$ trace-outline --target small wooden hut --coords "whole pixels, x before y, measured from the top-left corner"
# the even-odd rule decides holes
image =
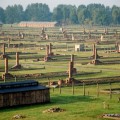
[[[0,83],[0,108],[5,107],[15,106],[22,105],[33,104],[42,103],[46,103],[50,102],[50,95],[49,88],[39,85],[40,84],[36,81],[32,80],[25,80],[27,81],[12,82],[4,83]]]

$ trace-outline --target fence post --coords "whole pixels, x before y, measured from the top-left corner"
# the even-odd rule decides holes
[[[74,96],[74,81],[72,79],[72,93]]]
[[[83,81],[83,94],[85,97],[85,83]]]
[[[112,92],[111,83],[109,83],[110,87],[110,99],[112,99]]]
[[[61,95],[61,85],[59,85],[59,92]]]
[[[99,97],[99,84],[97,82],[97,97]]]

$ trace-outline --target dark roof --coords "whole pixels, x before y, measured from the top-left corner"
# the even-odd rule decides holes
[[[13,93],[20,92],[33,91],[42,90],[49,89],[43,86],[38,85],[40,86],[38,86],[26,87],[16,88],[12,88],[1,90],[0,89],[0,94],[7,93]]]
[[[14,82],[0,83],[0,94],[7,93],[23,92],[28,91],[32,91],[39,90],[50,89],[44,86],[40,85],[39,84],[37,81],[31,80],[26,80],[24,81]]]
[[[0,83],[0,89],[12,88],[11,87],[13,88],[20,87],[30,86],[37,85],[38,85],[38,82],[33,80],[24,80],[24,81],[10,82]]]

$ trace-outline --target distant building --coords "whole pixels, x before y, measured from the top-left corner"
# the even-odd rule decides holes
[[[85,49],[85,48],[84,44],[76,44],[75,47],[75,51],[84,51]]]
[[[30,21],[32,22],[28,21],[23,21],[18,24],[20,27],[37,27],[44,28],[42,27],[48,28],[49,27],[53,27],[57,26],[57,22],[38,22]]]

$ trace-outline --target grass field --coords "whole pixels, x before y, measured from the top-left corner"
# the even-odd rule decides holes
[[[6,53],[10,56],[9,61],[9,73],[16,75],[34,74],[38,73],[49,74],[53,72],[61,72],[68,71],[68,64],[70,60],[71,54],[74,54],[75,56],[74,66],[80,74],[74,75],[73,76],[75,79],[84,80],[92,78],[99,78],[120,76],[120,53],[110,52],[115,49],[115,43],[120,41],[120,27],[109,27],[109,35],[105,35],[104,37],[107,41],[100,41],[100,37],[104,31],[104,27],[97,27],[91,28],[92,39],[88,41],[88,33],[84,35],[82,26],[70,26],[66,27],[69,37],[73,32],[77,40],[74,41],[63,39],[58,27],[52,28],[48,28],[45,32],[50,36],[50,40],[41,40],[39,35],[41,31],[40,27],[36,29],[34,28],[20,28],[15,25],[11,29],[10,25],[4,25],[1,32],[4,30],[5,36],[0,35],[0,43],[6,43]],[[0,120],[11,120],[13,116],[17,114],[21,114],[26,116],[25,120],[63,120],[61,119],[70,120],[106,120],[101,117],[104,113],[120,113],[120,102],[118,102],[118,98],[120,98],[120,94],[113,94],[111,100],[109,94],[101,93],[97,98],[97,89],[96,85],[85,86],[86,90],[86,96],[83,96],[83,90],[82,86],[75,86],[75,91],[73,96],[72,87],[63,87],[61,95],[59,92],[59,88],[55,88],[53,93],[53,89],[50,90],[51,101],[49,104],[22,106],[11,108],[0,109]],[[94,65],[88,64],[92,59],[88,58],[93,55],[93,43],[97,41],[101,42],[95,46],[100,50],[98,50],[98,55],[103,56],[99,60],[105,64],[99,65]],[[52,57],[56,60],[48,62],[43,62],[43,58],[46,54],[45,46],[51,42],[53,46],[52,52],[56,55]],[[20,51],[20,64],[24,67],[19,70],[11,70],[10,68],[15,65],[15,53]],[[59,107],[66,110],[64,112],[54,113],[41,113],[45,110],[52,107]],[[81,43],[85,45],[85,51],[81,52],[75,52],[74,48],[76,44],[81,44]],[[10,47],[10,48],[7,47],[8,41],[8,36],[11,39],[10,44],[19,44],[22,42],[23,46],[19,48]],[[50,79],[52,81],[57,81],[60,79],[66,79],[69,75],[59,76],[52,76],[51,74]],[[4,73],[4,60],[0,58],[0,76]],[[48,83],[48,78],[29,78],[30,79],[34,79],[42,83]],[[26,34],[25,39],[18,39],[18,32],[22,32]],[[99,87],[100,90],[105,89],[109,89],[109,84],[101,84]],[[120,83],[113,83],[111,88],[120,88]],[[109,104],[109,109],[104,109],[103,103]],[[117,29],[118,32],[115,38],[114,34],[114,29]],[[32,61],[38,58],[41,60],[37,62]],[[85,31],[89,32],[89,28],[87,26]],[[27,78],[19,78],[19,80],[26,80]],[[2,48],[0,48],[0,52],[2,53]],[[6,79],[7,83],[10,79]],[[0,78],[1,82],[3,82],[1,78]],[[14,81],[14,78],[11,80]],[[86,74],[91,73],[93,74]],[[97,32],[94,31],[97,30]]]
[[[61,119],[70,120],[106,120],[101,117],[101,116],[106,113],[110,114],[115,113],[120,113],[120,102],[118,102],[118,97],[120,97],[120,95],[118,94],[113,94],[111,100],[109,94],[105,94],[101,93],[100,94],[98,98],[96,93],[97,89],[96,86],[86,86],[86,96],[83,96],[83,90],[82,86],[76,86],[74,90],[74,95],[73,95],[71,87],[67,87],[63,88],[62,87],[61,94],[59,92],[59,88],[55,88],[54,91],[51,89],[51,100],[50,104],[34,105],[20,107],[8,108],[1,110],[0,111],[0,120],[8,120],[12,119],[13,116],[17,114],[21,114],[26,116],[25,120],[63,120]],[[59,107],[65,110],[65,111],[57,113],[43,113],[42,111],[53,107]],[[99,86],[100,90],[107,88],[109,89],[109,85],[105,84],[106,85],[101,85]],[[107,104],[109,104],[109,110],[108,108],[104,109],[103,104],[104,101]],[[112,84],[112,88],[120,87],[120,84]],[[88,92],[89,90],[89,94],[88,96]]]

